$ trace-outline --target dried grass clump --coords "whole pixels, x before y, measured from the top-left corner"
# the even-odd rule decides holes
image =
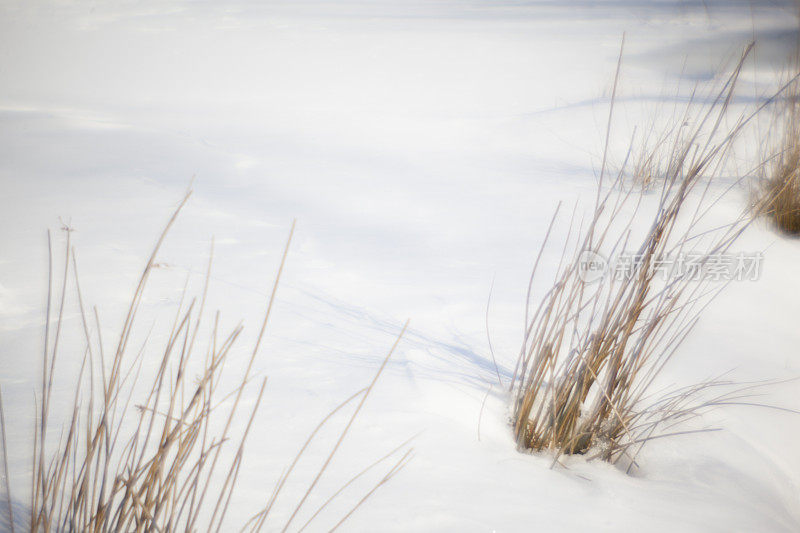
[[[258,336],[243,372],[231,390],[219,390],[227,358],[243,329],[241,325],[224,335],[219,330],[219,312],[202,334],[205,301],[210,277],[207,273],[201,298],[185,303],[185,290],[154,375],[142,382],[144,347],[131,354],[134,325],[147,281],[165,237],[188,198],[188,192],[159,238],[134,292],[117,346],[111,354],[104,353],[97,310],[87,315],[78,281],[77,262],[67,234],[66,257],[55,320],[50,319],[54,307],[52,247],[42,375],[33,442],[31,484],[26,517],[19,517],[19,505],[12,505],[12,487],[7,486],[7,526],[13,532],[16,525],[30,531],[218,531],[231,529],[229,513],[251,430],[265,390],[266,377],[251,387],[253,364],[266,329],[289,245],[288,241]],[[265,505],[248,520],[236,515],[236,530],[259,531],[264,527],[288,529],[329,465],[399,341],[399,336],[371,383],[336,407],[315,429],[265,500]],[[56,380],[56,359],[60,356],[64,307],[70,271],[74,280],[85,339],[85,349],[66,427],[50,420]],[[320,469],[284,525],[272,522],[270,513],[285,484],[306,449],[323,425],[346,405],[355,403],[356,407]],[[300,529],[304,528],[346,487],[369,470],[394,456],[394,464],[333,528],[340,526],[368,497],[406,465],[412,454],[406,442],[362,471],[324,503]],[[252,408],[244,409],[246,390],[257,393]],[[6,420],[0,403],[4,458]],[[198,348],[207,339],[206,349]],[[7,460],[4,467],[8,481]]]
[[[781,132],[779,144],[775,154],[765,166],[766,175],[756,204],[780,231],[790,235],[800,235],[800,89],[794,80],[787,95],[775,104],[776,121],[774,126]]]
[[[654,120],[643,129],[643,134],[637,136],[637,130],[634,130],[633,139],[628,155],[620,170],[623,175],[628,175],[625,179],[620,180],[621,184],[635,190],[646,191],[656,190],[665,179],[675,180],[683,178],[680,166],[675,167],[681,160],[681,153],[695,132],[685,126],[691,119],[692,105],[687,105],[682,114],[676,117],[674,112],[669,126],[663,127]]]
[[[725,167],[735,138],[763,105],[752,114],[735,117],[730,127],[729,107],[748,48],[716,97],[692,116],[694,127],[687,133],[676,127],[669,138],[658,140],[656,154],[668,154],[669,160],[655,163],[651,153],[626,159],[635,166],[630,171],[623,167],[609,185],[605,183],[605,154],[594,208],[586,222],[578,224],[574,216],[554,282],[533,314],[526,306],[526,331],[512,381],[514,433],[519,450],[552,451],[555,463],[562,454],[583,454],[615,462],[625,457],[631,467],[642,444],[695,414],[699,408],[733,401],[738,396],[735,390],[698,401],[699,392],[710,393],[725,383],[714,380],[659,396],[654,393],[654,380],[693,327],[704,305],[725,285],[706,278],[696,279],[695,271],[683,272],[678,264],[662,270],[662,260],[690,251],[701,256],[695,265],[702,270],[712,256],[726,251],[751,220],[746,212],[727,225],[708,231],[704,218],[719,198],[710,198],[711,182]],[[597,253],[610,258],[622,251],[633,251],[636,258],[627,275],[588,279],[581,267]],[[644,191],[623,186],[624,176],[651,175],[653,168],[665,169],[666,174],[660,182],[655,213],[648,221],[638,213],[645,198]],[[528,306],[539,261],[553,228],[554,216],[532,274],[528,292]]]

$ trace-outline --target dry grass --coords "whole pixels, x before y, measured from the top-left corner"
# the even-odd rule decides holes
[[[290,233],[258,336],[236,386],[226,392],[219,389],[226,360],[242,331],[241,325],[224,334],[219,331],[219,312],[209,324],[204,324],[204,309],[210,274],[206,275],[202,297],[185,303],[185,290],[154,376],[141,382],[144,348],[130,354],[135,322],[145,287],[164,239],[188,198],[188,192],[167,224],[149,258],[131,300],[114,353],[104,353],[97,310],[86,313],[78,279],[77,262],[67,234],[66,253],[57,306],[54,302],[52,246],[50,256],[50,278],[42,371],[32,449],[31,490],[28,496],[28,517],[13,516],[12,487],[6,486],[10,530],[17,524],[30,531],[219,531],[231,528],[229,514],[248,439],[265,391],[266,378],[254,382],[253,365],[268,323],[291,238]],[[248,521],[237,518],[243,531],[260,531],[263,527],[288,529],[333,458],[403,334],[401,333],[370,384],[337,407],[320,423],[266,499],[265,506]],[[75,285],[86,346],[74,391],[72,412],[64,426],[50,420],[62,331],[66,294],[70,273]],[[290,474],[321,427],[342,408],[357,401],[357,407],[286,524],[274,524],[270,513]],[[405,443],[367,469],[394,458],[393,463],[376,485],[342,518],[337,527],[376,490],[406,465],[413,451]],[[245,395],[255,393],[253,407],[243,408]],[[4,459],[6,425],[3,417],[2,428]],[[201,337],[208,340],[206,349],[200,350]],[[319,509],[306,524],[317,517]],[[4,465],[8,481],[7,459]]]
[[[773,223],[776,228],[789,235],[800,235],[800,89],[794,80],[785,97],[776,103],[774,107],[776,116],[773,128],[780,131],[779,144],[773,151],[776,155],[770,159],[764,167],[765,174],[756,205]]]
[[[748,48],[714,100],[691,118],[692,130],[677,127],[656,143],[655,151],[625,159],[634,169],[622,168],[613,180],[605,178],[605,153],[594,207],[588,221],[577,223],[574,216],[554,282],[533,314],[526,308],[526,329],[511,387],[515,399],[513,421],[518,449],[553,452],[555,465],[562,454],[584,454],[613,462],[624,459],[632,467],[640,449],[650,439],[682,432],[673,426],[695,416],[700,408],[738,401],[742,391],[719,379],[670,392],[657,394],[652,383],[695,324],[703,308],[725,284],[695,279],[694,271],[682,272],[677,264],[661,269],[664,258],[673,258],[689,251],[700,255],[696,266],[702,270],[711,257],[726,251],[751,220],[746,210],[730,224],[705,232],[705,217],[719,198],[712,198],[711,182],[725,167],[735,138],[762,106],[749,115],[736,116],[731,124],[729,107]],[[625,277],[607,275],[591,284],[581,272],[587,252],[613,257],[621,251],[634,251],[637,259]],[[646,194],[639,188],[624,187],[623,175],[648,177],[647,186],[653,186],[654,167],[660,169],[656,214],[647,220],[638,213]],[[537,269],[555,221],[555,215],[531,276],[528,294],[529,305]],[[667,161],[655,161],[666,154]]]

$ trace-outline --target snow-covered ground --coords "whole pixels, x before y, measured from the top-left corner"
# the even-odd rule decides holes
[[[315,497],[317,503],[368,464],[416,433],[414,460],[344,524],[347,531],[798,531],[800,527],[800,415],[751,407],[721,407],[701,422],[725,430],[651,442],[634,476],[602,463],[571,459],[551,470],[551,458],[517,453],[507,421],[507,398],[494,386],[480,409],[495,375],[486,338],[486,303],[494,283],[488,323],[501,373],[508,381],[521,342],[528,275],[555,206],[594,196],[620,39],[627,34],[615,131],[628,131],[658,109],[671,106],[696,82],[704,86],[755,37],[756,58],[745,66],[739,101],[744,105],[773,88],[797,36],[794,4],[737,0],[344,1],[238,2],[0,2],[0,376],[7,414],[12,487],[25,487],[33,397],[41,351],[47,268],[46,228],[52,228],[57,257],[64,246],[63,222],[72,226],[84,299],[99,308],[106,340],[118,335],[126,307],[155,238],[194,175],[194,194],[165,244],[142,310],[140,328],[164,335],[188,273],[191,292],[199,292],[212,235],[216,244],[209,309],[221,309],[226,326],[245,320],[239,361],[254,338],[293,218],[298,224],[270,327],[255,366],[270,381],[239,484],[237,517],[256,510],[306,436],[332,407],[369,382],[407,317],[411,326]],[[737,250],[765,251],[760,281],[733,283],[706,313],[665,374],[666,381],[682,386],[729,371],[737,381],[800,377],[800,244],[756,223],[737,244]],[[286,516],[334,438],[329,431],[311,451],[290,483],[276,517]],[[800,383],[788,382],[760,390],[762,402],[800,410]],[[80,323],[74,298],[68,303],[66,329],[78,348],[60,364],[66,376],[82,356]],[[367,484],[356,488],[317,526],[321,529],[356,501]],[[727,197],[731,211],[745,204],[744,190]]]

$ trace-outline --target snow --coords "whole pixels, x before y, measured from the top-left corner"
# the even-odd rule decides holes
[[[370,380],[406,319],[412,319],[409,330],[307,509],[311,510],[362,468],[416,433],[413,461],[345,523],[346,531],[797,531],[800,527],[800,425],[796,414],[750,407],[727,407],[708,413],[699,424],[725,430],[654,441],[644,450],[641,469],[631,476],[609,465],[574,458],[551,470],[552,458],[517,453],[507,421],[507,401],[497,384],[486,338],[486,304],[493,283],[489,326],[502,377],[508,382],[521,340],[528,275],[556,205],[593,198],[620,39],[627,32],[620,102],[615,117],[616,148],[628,144],[627,134],[656,108],[671,109],[695,82],[708,82],[756,36],[756,58],[743,71],[742,104],[774,87],[795,38],[795,9],[790,3],[730,1],[378,1],[204,2],[39,3],[3,2],[0,11],[0,374],[9,426],[12,492],[26,484],[25,443],[30,440],[31,402],[41,351],[47,268],[45,228],[52,228],[57,258],[63,251],[62,222],[71,225],[85,301],[98,306],[106,340],[115,338],[147,254],[193,175],[195,193],[166,242],[145,301],[139,328],[165,335],[187,273],[194,295],[200,290],[212,234],[216,240],[209,309],[221,309],[226,328],[245,320],[237,363],[252,345],[293,218],[298,226],[256,371],[270,380],[241,479],[235,516],[247,517],[265,502],[283,469],[322,416]],[[800,377],[798,244],[758,222],[738,242],[737,250],[766,252],[759,281],[733,283],[710,308],[666,372],[665,381],[682,386],[729,371],[737,381]],[[324,433],[288,485],[275,516],[286,518],[336,436],[332,430]],[[758,401],[800,410],[797,381],[762,388]],[[358,484],[316,526],[330,526],[370,487]],[[67,340],[80,347],[80,323],[74,301],[67,308]],[[735,212],[748,200],[737,190],[723,207]],[[545,273],[552,272],[559,250],[545,254]],[[59,362],[66,376],[83,354]]]

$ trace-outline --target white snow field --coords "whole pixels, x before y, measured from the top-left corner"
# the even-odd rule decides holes
[[[501,376],[507,385],[522,341],[527,278],[556,205],[594,197],[621,34],[626,40],[611,146],[617,160],[631,130],[661,108],[672,109],[695,84],[707,90],[755,38],[754,60],[746,62],[735,105],[743,109],[774,90],[796,39],[796,7],[792,2],[729,0],[379,0],[183,2],[3,2],[0,6],[0,378],[6,415],[12,498],[21,506],[28,500],[34,395],[40,374],[47,281],[47,228],[52,230],[58,279],[69,224],[85,303],[97,307],[108,349],[119,334],[129,301],[156,238],[194,176],[193,195],[164,244],[137,320],[139,342],[152,330],[149,346],[156,353],[169,328],[188,275],[190,296],[201,292],[212,235],[216,239],[208,310],[221,310],[225,329],[244,321],[245,331],[229,364],[236,375],[255,339],[293,218],[297,227],[255,373],[270,380],[250,439],[228,523],[233,532],[266,502],[278,478],[317,423],[338,403],[368,384],[407,318],[410,326],[333,462],[290,531],[298,528],[341,484],[414,434],[412,462],[373,494],[342,526],[342,531],[407,532],[625,531],[630,532],[800,532],[800,415],[764,407],[724,406],[705,414],[690,427],[723,429],[651,441],[632,475],[609,464],[570,456],[551,469],[552,457],[517,453],[508,419],[509,398],[499,388],[486,337],[486,304],[493,283],[488,323]],[[758,390],[753,402],[800,410],[800,367],[800,244],[758,221],[737,242],[735,250],[764,253],[760,280],[733,282],[707,310],[662,376],[663,386],[683,386],[723,374],[735,381],[781,380]],[[286,485],[267,530],[280,530],[347,420],[344,412],[315,441]],[[57,377],[60,408],[71,403],[72,377],[85,352],[74,286],[69,284]],[[328,531],[391,466],[385,462],[343,493],[307,530]],[[544,258],[543,286],[558,262],[562,221]],[[736,188],[721,204],[731,214],[748,202],[746,190]]]

